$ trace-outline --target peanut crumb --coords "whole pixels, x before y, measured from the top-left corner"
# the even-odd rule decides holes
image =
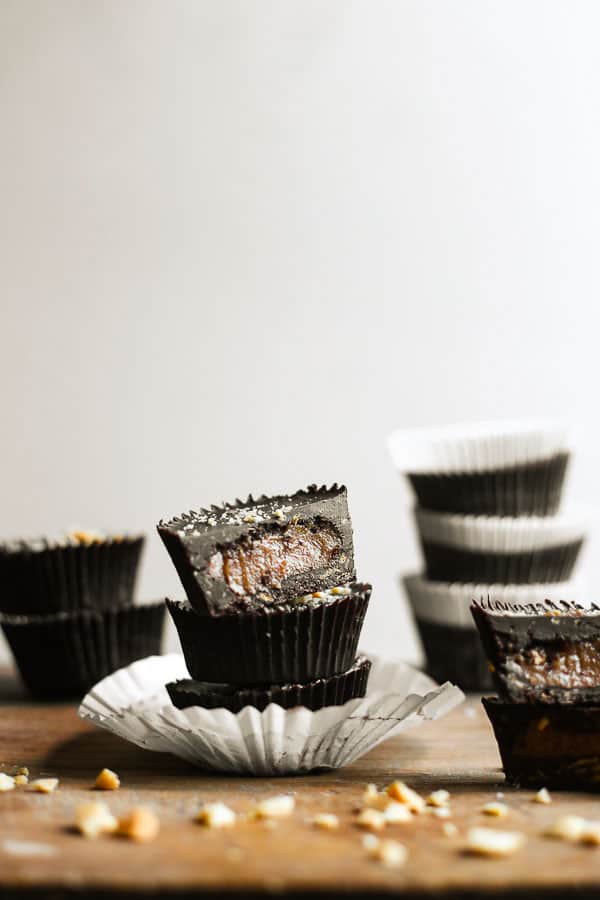
[[[444,789],[439,789],[429,794],[426,800],[427,805],[431,807],[445,807],[448,805],[450,798],[450,793]]]
[[[51,793],[56,789],[59,783],[59,778],[43,778],[35,780],[31,784],[31,786],[35,791],[43,793]]]
[[[339,826],[339,819],[335,814],[329,813],[317,813],[312,820],[312,824],[316,827],[323,830],[336,830]]]
[[[273,513],[274,518],[282,520],[285,516],[284,510],[280,509],[276,509]]]
[[[509,815],[509,809],[507,805],[501,802],[495,801],[486,804],[481,808],[481,812],[486,815],[494,817],[503,818]]]
[[[160,823],[156,814],[150,809],[146,807],[136,807],[129,812],[126,816],[120,819],[118,824],[119,834],[138,842],[148,842],[154,839],[158,834],[160,827]]]
[[[581,817],[573,815],[563,815],[554,821],[544,832],[545,836],[552,837],[568,841],[575,842],[579,840],[584,832],[586,825],[586,820]]]
[[[404,804],[390,800],[383,811],[383,815],[387,824],[400,824],[412,821],[414,817],[409,808]]]
[[[451,812],[450,808],[446,806],[447,807],[439,807],[429,808],[429,813],[437,818],[448,818],[451,816]]]
[[[17,774],[14,778],[15,784],[18,785],[26,785],[29,783],[29,779],[27,775],[23,774]]]
[[[85,837],[94,838],[103,833],[113,833],[117,830],[118,824],[117,820],[111,813],[105,803],[97,801],[91,801],[79,806],[76,811],[75,821],[76,827]]]
[[[195,820],[201,824],[209,828],[224,828],[233,826],[236,821],[236,813],[226,805],[220,802],[204,804],[196,815]]]
[[[120,786],[120,780],[118,775],[113,771],[107,768],[103,768],[97,776],[94,784],[94,788],[100,790],[117,790]]]
[[[541,804],[551,804],[552,800],[551,796],[548,790],[544,787],[539,790],[533,797],[533,802]]]
[[[442,831],[445,836],[450,837],[455,836],[458,832],[458,828],[454,823],[450,822],[445,822],[442,826]]]
[[[13,790],[15,787],[15,778],[5,773],[0,772],[0,792],[5,792]]]
[[[384,810],[390,802],[390,798],[385,791],[379,791],[375,784],[367,784],[362,797],[362,805],[381,810]]]
[[[499,858],[511,855],[525,844],[525,836],[518,832],[508,832],[485,828],[477,827],[469,830],[465,848],[469,853],[482,856]]]
[[[244,524],[245,523],[253,523],[257,522],[258,517],[254,514],[248,514],[243,517]]]
[[[295,800],[293,796],[288,794],[283,794],[262,800],[255,808],[254,813],[254,818],[280,818],[289,816],[293,813],[295,806]]]
[[[385,866],[391,868],[396,868],[404,865],[407,859],[408,853],[405,846],[394,840],[378,840],[376,845],[374,845],[368,851],[370,857]]]
[[[367,833],[361,837],[361,842],[364,849],[369,852],[379,845],[380,839],[376,835],[371,833]]]
[[[17,771],[17,775],[20,775],[29,776],[30,773],[28,767],[24,766],[20,767],[19,767]]]
[[[596,846],[600,845],[600,822],[596,821],[587,821],[579,840],[584,844]]]
[[[411,811],[417,814],[421,812],[425,806],[425,801],[418,793],[400,781],[393,781],[386,789],[387,795],[393,799],[408,806]]]
[[[384,812],[371,808],[365,808],[356,816],[355,823],[358,827],[372,831],[379,831],[383,830],[386,824],[386,817]]]

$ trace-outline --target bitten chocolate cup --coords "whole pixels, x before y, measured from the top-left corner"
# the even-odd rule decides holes
[[[167,606],[177,629],[188,670],[192,678],[198,681],[248,686],[302,683],[343,673],[351,667],[356,657],[358,643],[372,589],[370,585],[353,583],[346,588],[333,589],[322,596],[299,603],[254,610],[243,615],[238,613],[211,617],[198,615],[189,604],[167,600]],[[335,595],[336,590],[348,592]]]
[[[482,702],[493,728],[507,781],[516,786],[546,787],[554,789],[600,791],[600,706],[577,705],[565,706],[550,706],[539,704],[503,702],[495,698],[484,698]]]
[[[44,615],[57,612],[73,612],[84,609],[109,609],[129,607],[133,602],[136,578],[144,542],[144,536],[135,536],[86,538],[82,535],[82,539],[68,538],[62,541],[36,540],[17,540],[0,544],[0,612],[19,615]]]
[[[23,682],[33,696],[43,699],[80,697],[102,678],[140,658],[160,653],[166,605],[161,602],[149,605],[105,610],[82,610],[72,613],[58,613],[41,616],[24,616],[0,615],[0,623],[13,654]]]
[[[346,487],[335,485],[330,487],[313,485],[292,495],[253,498],[182,515],[159,523],[158,531],[171,557],[191,605],[201,615],[214,615],[236,612],[243,613],[294,600],[299,596],[349,582],[355,579],[351,520],[348,509]]]
[[[587,609],[576,603],[547,601],[523,605],[483,599],[472,604],[471,610],[490,664],[495,686],[501,698],[517,703],[556,704],[589,704],[600,705],[600,608],[595,606]]]
[[[371,661],[361,655],[347,672],[303,684],[273,685],[267,688],[237,688],[229,684],[219,685],[191,680],[185,680],[168,683],[166,687],[174,706],[181,709],[197,706],[207,709],[223,708],[235,713],[247,706],[251,706],[262,712],[269,704],[276,704],[285,709],[303,707],[314,711],[330,706],[340,706],[351,700],[364,697],[366,693]]]

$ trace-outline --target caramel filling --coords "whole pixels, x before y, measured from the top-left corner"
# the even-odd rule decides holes
[[[213,554],[208,561],[207,571],[212,578],[224,581],[238,597],[252,596],[262,592],[279,589],[285,578],[307,571],[326,567],[341,551],[341,540],[332,528],[322,527],[315,531],[303,524],[291,524],[285,530],[268,532],[257,538],[244,541]]]
[[[539,726],[545,722],[541,721],[531,725],[522,737],[517,738],[514,749],[515,755],[524,758],[545,758],[549,759],[572,758],[584,758],[592,756],[600,756],[600,733],[592,732],[563,730],[555,728],[551,723],[541,730]]]
[[[600,685],[600,641],[575,642],[567,641],[559,641],[546,646],[540,645],[507,657],[507,669],[524,680],[533,688],[556,687],[568,689],[596,687]]]

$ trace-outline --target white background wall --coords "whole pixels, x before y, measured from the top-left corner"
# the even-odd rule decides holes
[[[438,0],[102,0],[4,0],[0,5],[0,384],[2,412],[0,533],[5,536],[55,531],[70,523],[151,532],[139,592],[144,599],[178,592],[178,582],[152,526],[161,516],[250,491],[292,490],[311,481],[344,480],[350,487],[360,575],[376,584],[364,644],[417,659],[417,644],[395,582],[398,571],[415,566],[417,554],[406,510],[408,495],[385,456],[384,439],[394,425],[538,414],[567,416],[585,435],[570,485],[583,501],[594,504],[600,496],[598,400],[600,177],[600,6],[592,0]]]

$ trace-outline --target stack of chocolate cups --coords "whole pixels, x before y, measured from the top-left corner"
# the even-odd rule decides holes
[[[56,540],[41,539],[8,541],[0,545],[0,623],[24,683],[34,696],[44,699],[80,697],[100,679],[137,659],[160,652],[165,609],[163,603],[134,606],[135,583],[144,542],[143,536],[108,536],[75,530]]]
[[[159,523],[158,531],[174,563],[187,596],[187,602],[166,601],[177,629],[190,679],[166,685],[175,706],[224,707],[235,713],[248,704],[261,710],[273,702],[285,708],[304,706],[313,709],[338,705],[365,694],[371,662],[356,653],[372,586],[355,582],[352,530],[345,488],[334,485],[330,488],[313,486],[289,496],[263,497],[192,512]]]
[[[418,502],[414,514],[425,564],[425,574],[406,576],[403,580],[424,648],[429,673],[439,681],[452,680],[466,690],[486,690],[490,685],[489,669],[469,611],[472,600],[483,597],[506,602],[533,603],[545,600],[576,599],[578,587],[572,578],[585,536],[585,522],[580,516],[560,514],[560,506],[571,447],[565,427],[554,423],[526,422],[397,431],[390,437],[389,448],[397,469],[407,477]]]

